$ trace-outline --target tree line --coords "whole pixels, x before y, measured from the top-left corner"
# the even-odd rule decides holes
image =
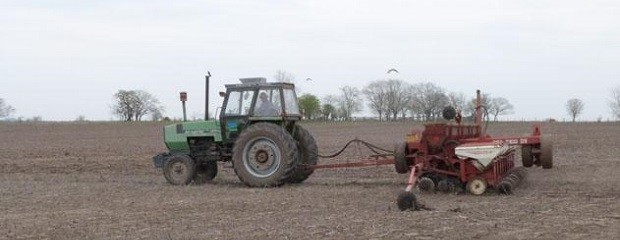
[[[306,118],[311,119],[334,120],[350,120],[352,115],[361,111],[364,103],[369,108],[376,118],[380,120],[414,119],[424,121],[429,121],[439,118],[444,107],[451,106],[461,111],[462,115],[466,117],[474,115],[475,103],[475,98],[468,98],[465,94],[458,92],[449,92],[434,83],[426,82],[411,84],[401,79],[382,79],[371,82],[361,89],[350,86],[341,87],[339,95],[326,95],[321,102],[317,96],[307,93],[302,95],[299,99],[300,106]],[[485,113],[492,117],[496,121],[499,115],[512,114],[514,107],[507,99],[500,97],[493,97],[486,92],[482,97],[482,104],[486,110]]]
[[[362,111],[364,104],[368,107],[377,119],[382,121],[386,120],[409,119],[429,121],[439,118],[444,107],[449,106],[459,109],[464,117],[470,117],[474,114],[475,104],[475,98],[460,92],[451,92],[431,82],[424,82],[412,84],[400,79],[379,79],[371,82],[360,89],[353,86],[344,86],[339,89],[339,94],[326,95],[321,98],[311,93],[302,94],[299,98],[299,105],[306,119],[317,120],[351,120],[353,115]],[[153,95],[143,90],[118,90],[113,96],[113,102],[111,106],[112,113],[117,116],[123,121],[142,121],[146,116],[150,116],[149,120],[159,120],[164,119],[163,115],[164,109],[157,98]],[[482,104],[485,108],[485,114],[496,122],[500,115],[513,114],[514,106],[506,99],[502,97],[494,97],[485,92],[482,96]],[[567,100],[566,109],[573,122],[583,111],[585,104],[578,97]],[[608,104],[613,115],[616,119],[620,119],[620,85],[611,90]],[[0,97],[0,119],[6,119],[17,110]],[[283,71],[278,71],[274,77],[279,81],[294,82],[294,75]],[[85,117],[81,115],[75,121],[86,121]],[[41,116],[35,116],[32,121],[42,120]]]

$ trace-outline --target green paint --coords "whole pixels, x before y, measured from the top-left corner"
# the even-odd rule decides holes
[[[177,124],[168,125],[164,127],[164,140],[166,145],[169,150],[174,150],[178,151],[189,152],[189,147],[187,139],[190,137],[213,137],[215,142],[221,142],[222,140],[221,132],[219,122],[214,120],[207,121],[203,121],[185,122]]]

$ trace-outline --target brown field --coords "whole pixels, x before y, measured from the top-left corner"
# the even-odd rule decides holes
[[[531,168],[526,182],[509,197],[490,193],[480,196],[445,194],[417,194],[421,201],[436,210],[430,211],[399,211],[395,204],[396,194],[404,189],[407,176],[396,174],[391,166],[318,171],[302,184],[268,189],[249,188],[240,183],[229,164],[220,163],[220,171],[213,184],[180,187],[167,184],[161,172],[152,167],[151,157],[164,150],[160,123],[0,123],[0,239],[326,239],[620,239],[620,123],[548,123],[542,125],[542,132],[551,134],[555,144],[554,169]],[[303,123],[317,138],[320,154],[332,153],[348,140],[357,137],[388,148],[395,142],[401,141],[415,123]],[[491,135],[522,135],[531,133],[530,123],[499,123],[488,126]],[[354,149],[346,154],[347,159],[368,154]]]

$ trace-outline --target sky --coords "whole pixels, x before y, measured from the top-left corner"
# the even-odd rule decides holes
[[[16,109],[12,117],[42,116],[43,120],[70,121],[82,116],[89,120],[116,120],[112,113],[113,94],[121,89],[145,90],[156,96],[165,108],[165,116],[181,118],[182,114],[179,91],[188,91],[188,118],[199,118],[204,115],[204,74],[211,71],[210,109],[216,109],[223,101],[216,92],[224,90],[224,84],[236,83],[242,77],[265,77],[271,81],[277,69],[295,74],[300,92],[322,96],[339,93],[339,88],[346,85],[362,88],[372,81],[387,78],[400,78],[410,83],[433,82],[448,91],[462,92],[473,97],[477,88],[496,97],[504,97],[514,105],[514,114],[499,117],[504,120],[570,119],[564,105],[570,98],[580,98],[586,105],[578,120],[612,119],[607,103],[612,89],[620,86],[620,1],[496,1],[441,1],[275,1],[164,1],[98,0],[50,1],[4,0],[0,4],[0,97]],[[391,67],[401,72],[396,75],[386,73]]]

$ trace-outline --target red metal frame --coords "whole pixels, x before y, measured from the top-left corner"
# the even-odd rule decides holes
[[[411,173],[408,180],[407,186],[405,190],[405,191],[410,192],[413,190],[413,186],[414,187],[417,180],[417,176],[416,175],[423,166],[422,164],[417,164],[411,168]]]

